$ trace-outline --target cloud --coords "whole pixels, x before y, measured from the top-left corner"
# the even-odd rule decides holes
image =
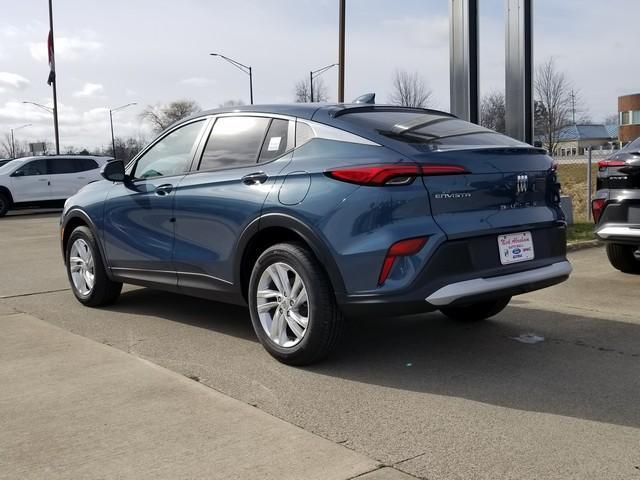
[[[191,78],[186,78],[179,81],[178,84],[196,87],[203,87],[211,85],[213,83],[212,80],[202,77],[189,77]]]
[[[101,93],[104,91],[104,87],[100,84],[90,83],[86,83],[81,90],[74,93],[73,96],[76,97],[91,97]]]
[[[102,48],[102,44],[96,41],[77,37],[55,37],[55,50],[56,58],[59,58],[70,61],[74,61],[82,58],[85,54],[98,51]],[[48,61],[48,55],[46,42],[30,42],[28,46],[32,57],[36,60],[43,63]]]
[[[4,36],[9,37],[13,37],[17,36],[19,32],[18,28],[12,25],[8,25],[0,29],[0,31]]]
[[[9,89],[14,89],[19,90],[23,89],[29,85],[30,81],[24,77],[18,74],[7,72],[0,72],[0,91],[6,91]]]

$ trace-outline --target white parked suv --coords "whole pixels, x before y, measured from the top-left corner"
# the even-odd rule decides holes
[[[4,216],[10,209],[35,206],[58,206],[88,183],[101,179],[100,172],[102,166],[113,158],[110,157],[62,155],[60,156],[39,156],[19,158],[0,166],[0,217]]]

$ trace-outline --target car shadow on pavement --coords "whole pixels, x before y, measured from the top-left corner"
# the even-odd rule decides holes
[[[250,318],[248,309],[245,307],[217,302],[204,299],[145,288],[137,288],[122,293],[117,303],[106,308],[111,311],[135,315],[152,316],[215,331],[219,333],[257,342]]]
[[[466,324],[450,320],[438,313],[396,318],[355,319],[350,322],[350,332],[338,352],[325,363],[310,367],[313,372],[387,387],[461,398],[515,409],[554,414],[640,428],[640,325],[598,318],[590,318],[528,308],[510,307],[495,318],[480,323]],[[522,343],[522,335],[532,334],[545,340],[533,344]]]
[[[349,320],[345,338],[334,354],[321,363],[303,368],[284,367],[288,374],[294,376],[322,375],[391,388],[461,398],[521,410],[554,414],[640,428],[640,325],[592,317],[584,317],[549,311],[511,306],[492,320],[470,324],[451,321],[439,313],[390,318],[362,318]],[[146,289],[124,292],[119,302],[108,309],[128,314],[153,316],[256,342],[255,349],[262,348],[257,342],[246,308]],[[545,339],[535,344],[522,343],[516,339],[529,332]]]

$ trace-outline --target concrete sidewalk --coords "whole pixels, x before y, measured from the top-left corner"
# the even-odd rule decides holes
[[[106,478],[195,479],[349,479],[373,470],[362,478],[410,478],[393,469],[379,469],[376,461],[324,439],[170,371],[115,349],[65,331],[26,314],[9,314],[5,311],[0,320],[0,479]]]

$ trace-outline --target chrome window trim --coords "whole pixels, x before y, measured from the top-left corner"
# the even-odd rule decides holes
[[[342,142],[359,144],[373,146],[382,146],[377,143],[357,135],[338,128],[314,121],[303,119],[298,119],[298,122],[303,123],[310,127],[314,135],[314,138],[318,138]]]

